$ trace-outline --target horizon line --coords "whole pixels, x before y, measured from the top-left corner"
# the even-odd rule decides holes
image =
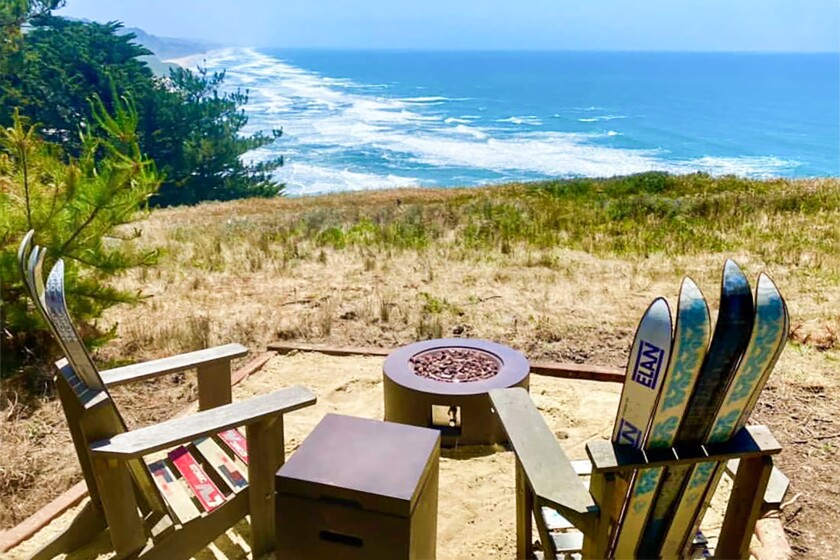
[[[346,51],[369,52],[379,51],[396,52],[422,52],[459,53],[463,52],[486,53],[528,52],[539,53],[621,53],[632,54],[636,53],[653,54],[740,54],[763,55],[840,55],[840,50],[828,51],[742,50],[722,50],[642,49],[628,49],[594,48],[590,49],[574,48],[494,48],[472,47],[459,48],[413,47],[390,47],[304,46],[255,45],[235,44],[222,44],[196,39],[157,36],[162,39],[168,39],[189,40],[204,43],[213,50],[219,50],[229,48],[290,50],[311,51]]]

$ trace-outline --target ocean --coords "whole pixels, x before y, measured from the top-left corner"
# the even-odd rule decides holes
[[[561,177],[600,177],[659,170],[675,173],[701,172],[757,177],[803,177],[840,176],[840,54],[755,54],[576,52],[451,52],[290,50],[230,48],[178,61],[190,67],[200,62],[211,70],[226,70],[225,88],[249,90],[247,132],[283,127],[283,138],[246,156],[256,160],[283,154],[286,165],[276,173],[291,195],[409,186],[466,186]]]

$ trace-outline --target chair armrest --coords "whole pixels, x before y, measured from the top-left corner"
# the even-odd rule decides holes
[[[296,386],[265,395],[199,412],[189,416],[177,418],[150,426],[118,434],[111,438],[95,442],[89,447],[94,456],[108,457],[123,460],[142,457],[151,453],[234,427],[251,425],[271,416],[281,415],[314,404],[317,398],[304,387]]]
[[[169,373],[176,373],[206,365],[224,361],[229,361],[246,355],[248,351],[246,347],[240,344],[234,343],[187,353],[161,359],[106,370],[101,372],[101,376],[105,384],[110,387],[146,379]]]
[[[585,532],[592,526],[598,513],[598,508],[593,498],[579,479],[573,466],[548,427],[525,389],[520,388],[489,391],[489,395],[492,403],[524,472],[529,485],[536,497],[537,504],[554,508],[576,526]]]

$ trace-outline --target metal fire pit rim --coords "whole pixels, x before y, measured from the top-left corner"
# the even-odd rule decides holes
[[[493,389],[510,387],[518,384],[529,375],[530,367],[528,360],[522,353],[507,346],[483,339],[463,338],[444,338],[416,342],[399,348],[388,355],[383,365],[383,372],[391,381],[405,388],[431,395],[477,395],[484,394]],[[430,351],[459,348],[482,351],[490,354],[501,362],[500,368],[497,374],[487,379],[458,383],[451,383],[419,376],[414,373],[408,361],[412,356]]]

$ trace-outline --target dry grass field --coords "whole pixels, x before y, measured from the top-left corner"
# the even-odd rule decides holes
[[[733,257],[753,283],[762,270],[773,276],[786,298],[792,317],[791,338],[752,418],[769,425],[786,449],[777,462],[793,481],[783,520],[795,551],[807,557],[833,558],[840,554],[840,500],[839,481],[840,409],[837,335],[840,324],[840,180],[762,182],[700,176],[665,178],[655,175],[609,181],[572,181],[475,189],[396,190],[292,199],[252,200],[155,211],[136,226],[143,232],[137,243],[161,249],[160,264],[114,280],[119,287],[143,292],[143,305],[110,309],[102,325],[116,327],[116,337],[96,352],[102,364],[126,363],[238,340],[257,351],[273,340],[291,340],[341,345],[390,347],[426,338],[455,336],[491,339],[515,347],[532,358],[624,367],[636,322],[652,298],[664,294],[674,307],[682,276],[695,278],[715,313],[723,261]],[[4,396],[0,474],[0,527],[11,527],[79,479],[79,474],[57,403],[47,398],[23,398],[7,386]],[[195,396],[192,379],[181,376],[116,392],[122,408],[134,411],[128,423],[138,425],[164,417]]]

